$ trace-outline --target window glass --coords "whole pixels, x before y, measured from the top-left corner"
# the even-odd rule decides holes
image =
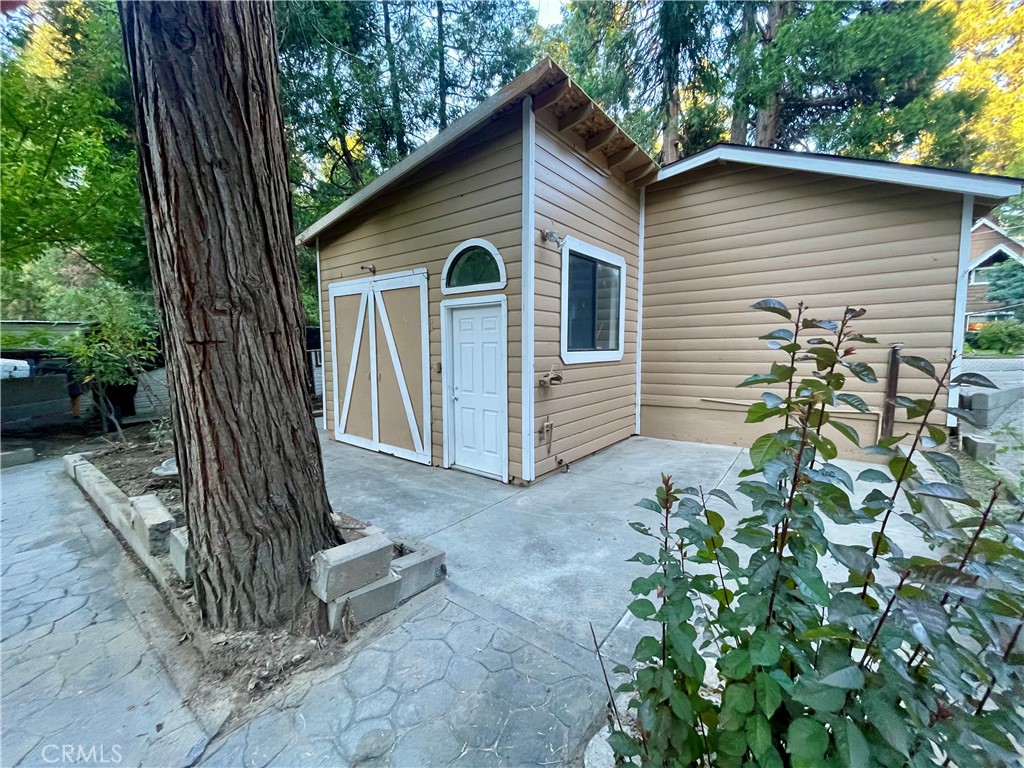
[[[447,277],[447,286],[451,288],[483,284],[500,283],[501,279],[498,265],[494,257],[487,249],[480,246],[472,246],[459,253],[452,264]]]
[[[567,307],[568,351],[606,351],[619,349],[620,268],[570,252],[568,263],[569,267]]]

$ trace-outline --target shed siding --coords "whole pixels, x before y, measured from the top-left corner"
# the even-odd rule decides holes
[[[536,477],[542,475],[635,434],[635,362],[636,356],[639,232],[639,193],[590,161],[560,137],[549,115],[538,113],[535,164],[535,281],[536,373],[538,379],[554,367],[562,369],[563,384],[548,388],[535,387],[535,403]],[[560,344],[561,297],[561,250],[554,243],[544,242],[541,233],[552,228],[560,235],[570,235],[623,257],[627,263],[624,350],[622,361],[568,365],[562,362]],[[543,435],[543,425],[548,419],[554,424],[550,445]]]
[[[499,250],[507,271],[508,322],[509,472],[514,479],[522,476],[521,419],[521,256],[522,141],[521,121],[517,112],[483,128],[480,132],[460,143],[457,149],[416,172],[398,189],[383,195],[363,213],[354,215],[320,238],[322,321],[324,348],[330,350],[331,338],[327,289],[330,283],[368,275],[359,267],[373,263],[377,275],[425,266],[428,272],[432,464],[442,464],[442,408],[441,375],[437,367],[441,359],[440,280],[445,259],[460,242],[472,238],[486,238]],[[329,353],[324,359],[325,423],[333,436],[334,402],[332,365]]]
[[[907,352],[935,360],[948,359],[951,351],[962,201],[958,195],[814,174],[730,164],[687,174],[685,179],[648,187],[646,195],[645,264],[641,434],[710,443],[747,444],[767,429],[765,424],[744,425],[744,410],[758,392],[735,387],[748,375],[765,370],[779,357],[756,338],[781,324],[783,319],[748,309],[759,298],[778,298],[793,308],[802,299],[811,318],[838,318],[847,304],[869,309],[858,325],[861,332],[878,337],[880,344],[859,347],[856,358],[871,364],[884,382],[889,344],[901,342]],[[883,384],[869,385],[854,381],[847,388],[865,398],[874,414],[849,416],[866,445],[876,436],[883,399]],[[930,393],[929,381],[905,365],[901,370],[901,393],[922,396]]]

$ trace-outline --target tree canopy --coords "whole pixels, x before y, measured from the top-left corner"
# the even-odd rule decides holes
[[[669,162],[720,141],[914,162],[963,170],[1024,175],[1024,86],[1021,35],[1024,25],[1024,1],[1014,0],[930,0],[926,2],[773,0],[680,2],[664,0],[578,0],[565,5],[561,23],[541,30],[529,0],[412,0],[358,3],[316,1],[276,3],[282,104],[289,147],[295,226],[301,230],[356,192],[544,54],[553,56],[639,143]],[[65,0],[20,8],[3,16],[0,69],[5,87],[0,112],[0,190],[4,312],[19,311],[7,298],[18,293],[22,266],[53,250],[91,264],[103,275],[131,289],[149,288],[149,272],[135,169],[134,122],[115,9],[111,0]],[[306,253],[299,257],[307,312],[315,322],[315,259]],[[1024,201],[1016,200],[999,210],[1000,222],[1016,234],[1024,233]]]

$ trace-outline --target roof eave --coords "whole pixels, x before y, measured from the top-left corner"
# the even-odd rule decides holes
[[[735,162],[777,168],[813,172],[971,195],[981,198],[1003,200],[1021,193],[1024,184],[1019,180],[919,167],[897,163],[884,164],[847,158],[831,158],[819,156],[805,156],[799,152],[783,152],[761,151],[756,148],[723,145],[713,147],[661,169],[651,183],[664,180],[710,164],[721,162]]]

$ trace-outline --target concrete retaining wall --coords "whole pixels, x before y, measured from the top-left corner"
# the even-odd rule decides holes
[[[311,589],[327,606],[332,632],[347,634],[353,627],[389,612],[411,597],[442,581],[446,577],[445,557],[442,551],[414,540],[390,538],[377,528],[366,528],[367,537],[315,554],[312,565]],[[65,472],[81,487],[168,594],[172,572],[185,582],[191,581],[192,571],[188,532],[184,527],[175,528],[173,517],[156,495],[128,497],[81,453],[63,458]],[[396,544],[407,554],[393,560]]]

